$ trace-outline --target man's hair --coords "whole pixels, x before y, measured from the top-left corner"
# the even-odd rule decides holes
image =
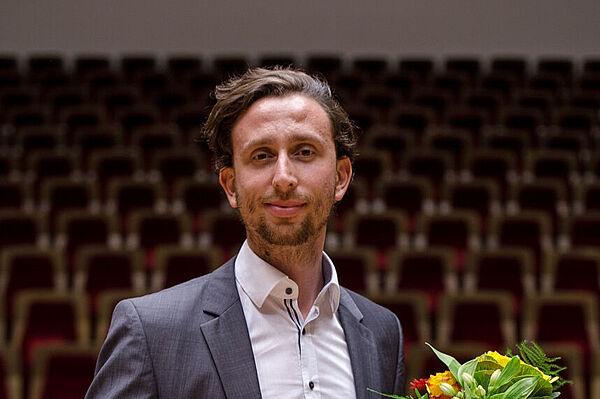
[[[273,69],[255,68],[250,69],[240,77],[233,78],[217,86],[215,92],[216,103],[212,109],[203,128],[202,135],[206,140],[215,157],[215,167],[217,171],[224,167],[233,166],[232,128],[240,116],[255,102],[263,98],[282,96],[295,93],[304,95],[320,104],[328,116],[331,124],[337,159],[347,156],[352,163],[356,155],[357,134],[355,128],[348,115],[334,97],[328,84],[323,80],[294,69],[277,67]]]

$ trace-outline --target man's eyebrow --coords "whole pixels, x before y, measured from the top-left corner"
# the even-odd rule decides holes
[[[276,139],[269,137],[265,137],[258,139],[251,139],[243,144],[242,151],[244,151],[250,148],[254,148],[269,145],[276,141]],[[296,134],[292,136],[292,143],[313,142],[317,142],[322,145],[324,142],[323,138],[319,135]]]

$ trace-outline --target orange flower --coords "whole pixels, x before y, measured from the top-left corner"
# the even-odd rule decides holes
[[[430,398],[431,399],[450,399],[453,397],[448,395],[444,394],[440,388],[440,384],[444,382],[452,386],[456,392],[460,392],[460,386],[456,380],[455,380],[450,371],[446,371],[443,373],[436,373],[436,375],[430,375],[430,377],[427,381],[427,388]]]

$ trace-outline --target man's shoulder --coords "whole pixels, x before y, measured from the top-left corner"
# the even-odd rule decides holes
[[[397,320],[397,316],[391,311],[383,306],[376,303],[372,300],[366,297],[351,290],[341,287],[342,292],[348,295],[361,313],[364,318],[369,319],[375,317],[381,319]]]
[[[230,260],[216,269],[212,272],[192,279],[168,288],[142,296],[128,299],[133,306],[140,312],[148,310],[155,314],[161,314],[161,311],[175,313],[173,312],[195,309],[203,304],[204,301],[211,300],[211,295],[206,294],[207,289],[220,289],[225,284],[230,285],[230,289],[235,289],[235,280],[233,274],[233,261]]]

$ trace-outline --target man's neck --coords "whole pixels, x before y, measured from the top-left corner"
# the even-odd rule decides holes
[[[248,236],[248,243],[253,252],[262,259],[285,274],[297,284],[299,289],[298,300],[298,306],[305,319],[308,314],[317,296],[324,285],[322,267],[322,255],[324,240],[320,240],[310,241],[301,245],[289,246],[282,246],[270,244],[261,239],[252,239]]]

